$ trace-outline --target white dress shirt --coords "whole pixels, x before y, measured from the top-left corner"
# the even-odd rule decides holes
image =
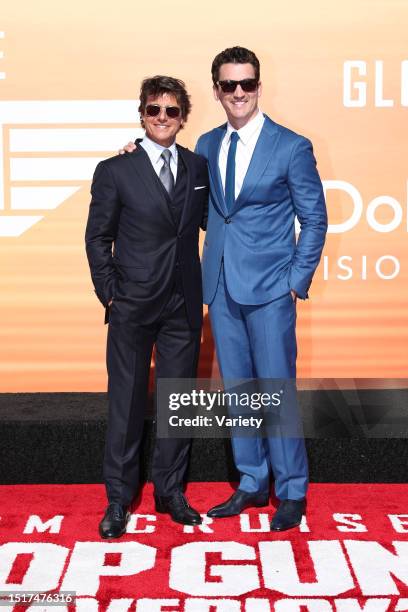
[[[164,161],[160,154],[167,148],[153,141],[145,135],[144,139],[139,144],[147,153],[155,171],[158,177],[163,166]],[[175,141],[169,148],[171,154],[170,163],[170,167],[175,181],[176,183],[177,173],[178,153]]]
[[[257,115],[252,119],[241,129],[237,130],[228,122],[226,134],[222,142],[219,154],[219,166],[224,192],[225,194],[225,189],[226,169],[228,152],[230,144],[231,134],[233,131],[237,131],[239,138],[237,145],[235,164],[235,200],[240,192],[258,139],[265,119],[263,113],[259,110]]]

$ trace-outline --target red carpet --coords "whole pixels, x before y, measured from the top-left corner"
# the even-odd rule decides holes
[[[308,502],[307,523],[294,530],[277,535],[269,532],[269,522],[274,507],[246,511],[242,516],[212,522],[197,529],[174,524],[167,516],[154,514],[151,485],[144,488],[140,505],[135,509],[126,535],[119,540],[107,542],[100,539],[97,528],[105,507],[104,487],[97,485],[0,486],[0,591],[76,591],[76,605],[53,607],[39,606],[28,608],[35,611],[126,612],[184,611],[189,612],[282,612],[297,611],[384,612],[390,610],[408,610],[408,485],[371,485],[311,485]],[[202,513],[231,494],[230,485],[223,483],[196,483],[189,485],[187,493],[190,503]],[[0,610],[21,610],[21,606],[8,606]]]

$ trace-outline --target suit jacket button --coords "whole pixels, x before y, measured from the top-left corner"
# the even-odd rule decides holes
[[[225,224],[227,224],[231,223],[231,219],[232,218],[228,217],[226,218],[225,219]]]

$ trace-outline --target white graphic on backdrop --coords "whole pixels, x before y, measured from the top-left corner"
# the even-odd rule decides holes
[[[97,163],[116,151],[120,145],[143,134],[143,129],[134,127],[138,120],[138,100],[74,100],[70,101],[10,101],[0,102],[0,236],[15,237],[20,236],[44,217],[44,211],[55,209],[91,179]]]
[[[0,80],[4,80],[6,78],[6,74],[4,71],[0,71]],[[0,31],[0,40],[5,38],[5,33],[4,31]],[[0,60],[3,59],[4,59],[4,53],[1,49],[0,51]]]
[[[395,77],[388,76],[386,80],[384,76],[385,69],[383,60],[375,60],[372,64],[363,60],[346,60],[343,65],[343,105],[347,108],[363,108],[372,104],[377,108],[392,108],[400,103],[401,107],[408,107],[408,60],[403,60],[400,65],[400,84],[399,101],[386,93],[391,84],[395,90]],[[383,82],[387,81],[386,86]]]

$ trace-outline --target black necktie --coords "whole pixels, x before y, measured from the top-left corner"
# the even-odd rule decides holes
[[[172,172],[170,166],[171,153],[169,149],[164,149],[161,155],[163,159],[163,165],[160,170],[159,177],[162,183],[171,198],[174,188],[174,177]]]

